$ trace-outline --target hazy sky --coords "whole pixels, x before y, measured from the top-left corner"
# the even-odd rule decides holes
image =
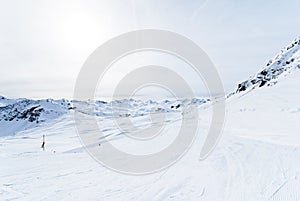
[[[254,73],[291,41],[300,35],[299,0],[266,0],[262,1],[254,0],[249,1],[233,0],[137,0],[113,0],[101,1],[93,0],[71,1],[51,0],[26,0],[0,0],[0,95],[12,97],[44,98],[48,97],[59,98],[72,98],[76,78],[83,63],[93,50],[107,40],[122,33],[138,29],[149,28],[166,29],[186,36],[194,41],[205,50],[218,69],[226,91],[234,89],[237,82],[247,78]]]

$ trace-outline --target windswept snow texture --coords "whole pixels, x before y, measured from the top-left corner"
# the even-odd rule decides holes
[[[83,102],[75,102],[81,106],[82,121],[86,121],[88,116],[95,113],[100,130],[105,134],[107,140],[119,149],[142,154],[160,150],[171,143],[180,128],[181,121],[184,117],[182,108],[197,104],[199,113],[199,128],[195,141],[184,157],[170,167],[161,172],[139,176],[133,176],[121,174],[108,169],[98,163],[85,151],[77,134],[73,117],[72,101],[49,101],[45,100],[35,101],[22,99],[16,100],[1,99],[1,120],[0,124],[1,132],[11,128],[15,133],[0,135],[0,200],[103,200],[107,201],[142,200],[164,201],[168,200],[241,201],[300,201],[300,138],[299,134],[300,126],[299,122],[300,118],[300,71],[296,70],[299,65],[299,42],[296,41],[278,56],[265,68],[255,76],[243,84],[227,99],[226,114],[226,122],[221,140],[210,156],[203,161],[199,160],[200,152],[209,129],[212,114],[211,101],[202,99],[155,102],[153,101],[144,102],[136,100],[125,100],[110,102],[97,101],[93,103]],[[115,119],[129,118],[136,127],[146,127],[150,123],[149,114],[165,113],[165,131],[158,135],[154,141],[146,142],[135,141],[129,137],[115,125]],[[42,135],[46,135],[46,151],[41,150]],[[20,121],[28,126],[20,126],[21,130],[16,130],[14,125],[19,126]],[[115,114],[112,110],[112,106],[119,108]],[[91,113],[89,108],[93,108],[95,112]],[[245,90],[240,90],[241,86],[245,86]],[[272,87],[258,87],[263,86],[272,85]],[[14,120],[4,120],[9,117]],[[289,72],[289,76],[283,76]]]

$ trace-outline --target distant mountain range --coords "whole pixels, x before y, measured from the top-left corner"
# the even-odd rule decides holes
[[[71,110],[75,110],[73,102],[79,103],[75,101],[63,99],[59,100],[47,99],[42,100],[18,99],[10,99],[0,96],[0,126],[2,131],[0,136],[9,135],[28,128],[34,127],[43,122],[50,122],[62,116]],[[200,105],[211,102],[210,99],[189,99],[172,101],[166,100],[161,102],[157,102],[150,100],[145,102],[138,100],[129,99],[110,102],[98,101],[94,103],[86,102],[81,102],[80,104],[85,106],[81,108],[80,112],[86,112],[82,108],[92,106],[96,109],[94,111],[97,116],[108,116],[112,117],[113,115],[124,116],[146,115],[152,112],[177,112],[181,111],[182,106],[195,105]],[[239,83],[235,91],[227,95],[227,98],[236,95],[248,93],[254,89],[267,86],[271,86],[277,83],[279,79],[297,69],[300,69],[300,39],[296,39],[271,60],[256,74],[250,77],[249,79]],[[122,112],[122,110],[117,114],[113,113],[111,108],[113,104],[114,107],[122,107],[127,109]]]

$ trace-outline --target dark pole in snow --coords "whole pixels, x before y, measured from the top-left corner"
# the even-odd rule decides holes
[[[45,135],[43,135],[43,142],[41,147],[43,150],[44,152],[45,150]]]

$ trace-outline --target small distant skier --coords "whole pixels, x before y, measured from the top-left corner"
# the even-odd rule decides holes
[[[45,150],[45,135],[43,135],[43,141],[41,147],[43,150],[44,152]]]

